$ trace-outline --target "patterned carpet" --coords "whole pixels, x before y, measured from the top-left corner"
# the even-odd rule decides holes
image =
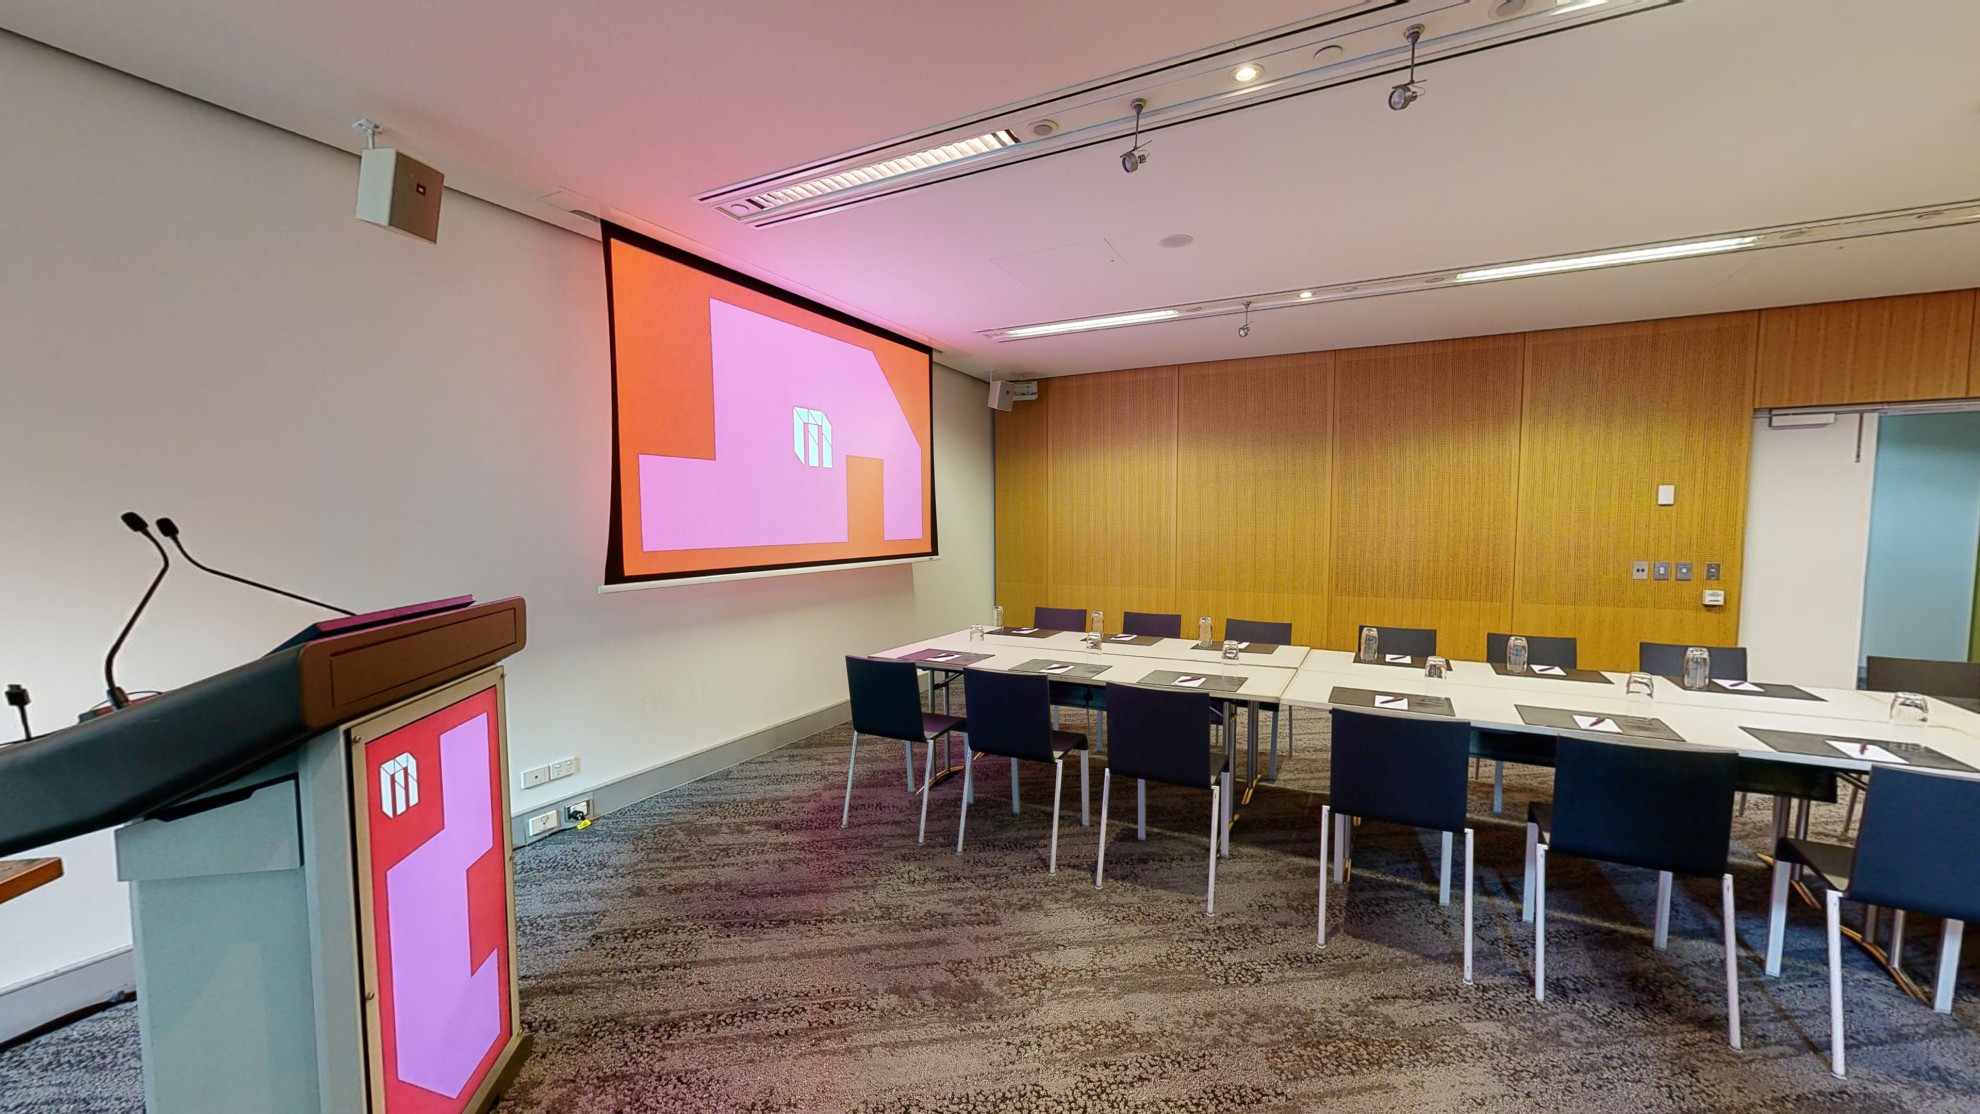
[[[837,728],[518,853],[524,1018],[538,1045],[500,1110],[560,1112],[779,1111],[1284,1111],[1971,1112],[1980,1106],[1980,1008],[1969,993],[1948,1018],[1906,998],[1857,950],[1846,950],[1851,1079],[1830,1077],[1820,917],[1797,907],[1782,978],[1761,977],[1766,875],[1742,848],[1737,876],[1746,1052],[1726,1047],[1716,883],[1680,883],[1668,953],[1650,948],[1655,876],[1561,858],[1550,872],[1549,1001],[1531,1000],[1531,930],[1518,919],[1524,829],[1491,817],[1489,769],[1473,791],[1480,884],[1476,985],[1460,985],[1458,907],[1435,904],[1436,837],[1370,823],[1356,837],[1356,866],[1324,952],[1314,947],[1317,828],[1326,757],[1324,716],[1301,715],[1295,754],[1243,812],[1230,858],[1219,864],[1217,917],[1204,917],[1206,794],[1151,786],[1148,842],[1133,840],[1131,786],[1115,796],[1106,888],[1092,888],[1096,831],[1079,827],[1077,767],[1068,768],[1058,876],[1045,873],[1051,768],[1024,769],[1022,815],[1010,814],[1008,763],[984,760],[965,855],[954,854],[958,782],[936,787],[926,845],[917,847],[898,745],[862,747],[849,829],[838,828],[849,732]],[[132,1112],[142,1109],[134,1010],[126,1005],[0,1054],[0,1110]],[[1550,784],[1548,771],[1508,769],[1508,819]],[[1921,982],[1936,956],[1936,925],[1921,918],[1906,952]],[[1757,799],[1737,828],[1749,846],[1769,831],[1768,804]],[[1829,806],[1818,812],[1817,832],[1841,816]]]

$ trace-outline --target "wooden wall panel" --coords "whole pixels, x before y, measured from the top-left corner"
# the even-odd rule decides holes
[[[1734,644],[1737,638],[1740,573],[1759,314],[1743,313],[1538,333],[1528,335],[1517,525],[1513,623],[1522,633],[1577,636],[1584,667],[1618,670],[1634,668],[1638,640]],[[1632,560],[1692,560],[1699,578],[1688,582],[1631,579]],[[1707,586],[1726,590],[1726,606],[1707,610],[1699,600]],[[1677,484],[1675,506],[1656,506],[1657,484]],[[1716,584],[1703,581],[1705,562],[1722,562],[1725,578]]]
[[[1055,382],[1041,381],[1039,400],[1016,404],[1011,411],[994,414],[995,490],[995,545],[996,603],[1006,608],[1007,621],[1015,625],[1030,624],[1035,606],[1050,604],[1049,505],[1051,486],[1048,406]]]
[[[1177,609],[1184,615],[1185,634],[1193,636],[1198,616],[1210,616],[1219,639],[1227,617],[1294,623],[1294,640],[1313,645],[1325,631],[1328,577],[1331,353],[1315,353],[1188,365],[1179,368],[1177,431]]]
[[[1331,604],[1325,647],[1353,649],[1360,624],[1436,628],[1445,656],[1482,660],[1487,630],[1506,630],[1512,616],[1513,544],[1519,452],[1523,336],[1514,335],[1337,352]]]
[[[1118,631],[1122,610],[1176,612],[1176,367],[1159,367],[1051,380],[1050,400],[1017,404],[1040,406],[1047,413],[1050,463],[1049,534],[1050,598],[1042,603],[1105,611],[1108,631]]]
[[[1963,397],[1976,390],[1971,375],[1975,326],[1976,291],[1969,290],[1777,308],[1760,311],[1759,367],[1756,406],[1769,408],[1873,403]]]

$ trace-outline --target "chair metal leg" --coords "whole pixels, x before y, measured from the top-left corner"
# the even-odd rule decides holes
[[[1856,813],[1860,797],[1860,787],[1852,780],[1850,786],[1850,795],[1842,826],[1842,835],[1847,836],[1854,823]]]
[[[1220,785],[1213,783],[1211,788],[1210,817],[1210,841],[1208,859],[1208,879],[1206,905],[1206,916],[1214,916],[1215,890],[1217,861],[1219,857],[1219,841],[1218,829],[1222,814],[1222,791]]]
[[[1893,911],[1891,940],[1887,951],[1890,967],[1901,970],[1902,953],[1906,923],[1906,915],[1904,910],[1898,909]]]
[[[1333,819],[1330,806],[1324,804],[1322,811],[1320,861],[1318,889],[1317,947],[1324,949],[1326,945],[1328,884],[1331,865],[1329,861],[1331,828]]]
[[[1964,921],[1947,919],[1944,924],[1939,964],[1934,989],[1934,1011],[1943,1014],[1951,1012],[1955,991],[1963,939]]]
[[[1504,762],[1495,762],[1494,777],[1493,806],[1493,813],[1497,815],[1503,813],[1504,797]]]
[[[1463,981],[1467,986],[1473,983],[1475,861],[1474,856],[1474,830],[1468,827],[1464,831],[1464,858],[1465,880],[1463,924]]]
[[[1537,824],[1529,823],[1526,827],[1525,871],[1522,889],[1522,921],[1528,923],[1533,921],[1534,884],[1536,867],[1536,850],[1539,839],[1539,829]]]
[[[1832,889],[1826,894],[1826,925],[1830,991],[1832,1073],[1839,1078],[1846,1077],[1842,996],[1841,957],[1840,893]]]
[[[1768,939],[1765,964],[1765,974],[1770,977],[1780,975],[1790,880],[1790,868],[1787,862],[1777,859],[1772,867]]]
[[[921,793],[920,823],[917,841],[918,845],[925,844],[927,813],[932,783],[932,767],[934,747],[934,741],[931,737],[927,743],[927,755]]]
[[[1450,900],[1451,874],[1454,834],[1449,832],[1441,832],[1441,863],[1439,881],[1439,907],[1448,907]]]
[[[1332,864],[1333,879],[1336,885],[1343,884],[1345,880],[1346,858],[1346,844],[1349,830],[1348,817],[1336,812],[1333,817],[1334,825],[1334,856]]]
[[[1221,774],[1222,803],[1221,826],[1221,856],[1228,858],[1230,853],[1230,832],[1232,825],[1233,801],[1233,773],[1227,769]]]
[[[842,829],[847,826],[849,819],[850,797],[853,780],[859,734],[856,730],[853,734],[851,751],[849,755],[849,759],[844,803],[842,809]]]
[[[1052,823],[1048,861],[1048,874],[1056,875],[1056,853],[1058,841],[1060,806],[1062,797],[1063,769],[1063,758],[1054,760],[1055,772],[1055,788],[1052,812]],[[1014,758],[1013,762],[1014,768],[1017,762]]]
[[[905,763],[907,792],[912,793],[916,791],[915,780],[913,776],[912,747],[911,741],[903,740]]]
[[[964,776],[965,785],[960,805],[956,853],[961,854],[963,850],[967,811],[972,798],[974,751],[972,746],[965,745]]]
[[[1654,948],[1661,951],[1667,949],[1673,880],[1672,872],[1660,871],[1658,875],[1657,903],[1653,941]]]
[[[1104,876],[1104,861],[1106,845],[1108,813],[1110,797],[1111,770],[1103,769],[1103,786],[1101,806],[1099,818],[1099,839],[1096,859],[1095,886],[1097,890],[1102,887]]]
[[[1741,1050],[1742,1044],[1737,958],[1737,938],[1733,876],[1729,873],[1722,875],[1722,912],[1724,923],[1725,967],[1728,1001],[1729,1043],[1734,1050]]]
[[[1146,781],[1142,779],[1137,779],[1137,840],[1146,841]]]
[[[1534,888],[1535,958],[1534,972],[1535,1002],[1544,1002],[1545,988],[1545,965],[1546,953],[1545,930],[1546,887],[1545,872],[1548,847],[1543,843],[1535,847]]]
[[[1020,764],[1018,759],[1012,757],[1010,761],[1011,767],[1011,785],[1012,789],[1011,810],[1013,815],[1020,815]]]

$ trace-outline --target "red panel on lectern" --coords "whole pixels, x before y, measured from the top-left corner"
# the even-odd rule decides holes
[[[374,956],[383,1093],[374,1099],[381,1114],[458,1114],[465,1109],[514,1033],[512,963],[499,707],[492,687],[365,744],[361,769],[367,785],[368,874],[372,901],[368,921]]]

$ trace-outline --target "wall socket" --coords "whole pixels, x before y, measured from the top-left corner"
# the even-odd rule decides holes
[[[1708,581],[1718,581],[1722,579],[1722,564],[1719,562],[1708,562],[1705,566],[1705,579]]]
[[[529,837],[533,838],[555,830],[560,826],[560,813],[553,809],[531,816],[527,822],[527,832]]]
[[[594,805],[591,799],[587,798],[582,800],[567,803],[563,808],[563,817],[566,823],[579,824],[596,818]]]
[[[1645,580],[1649,578],[1649,561],[1635,561],[1632,565],[1631,575],[1633,580]]]
[[[577,772],[578,760],[573,757],[552,763],[549,767],[549,780],[556,780],[571,776]]]
[[[541,766],[522,771],[519,777],[521,788],[527,789],[542,785],[552,778],[550,766]]]

